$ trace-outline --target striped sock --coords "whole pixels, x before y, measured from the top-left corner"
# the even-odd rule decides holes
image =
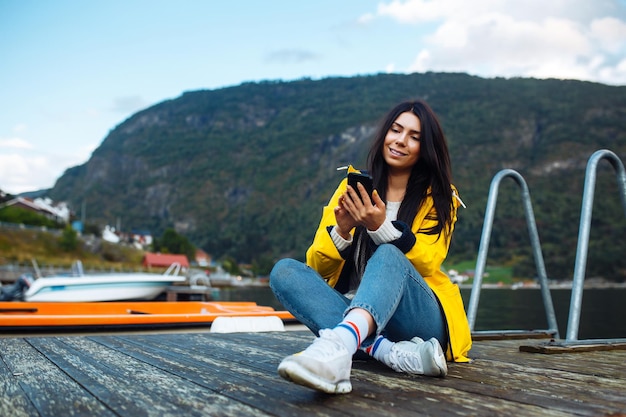
[[[332,329],[341,339],[346,347],[351,353],[355,353],[362,342],[367,336],[369,332],[369,327],[365,317],[359,313],[357,313],[350,311],[345,317],[342,322]]]
[[[374,343],[364,350],[368,354],[377,360],[381,361],[384,357],[391,349],[394,344],[395,343],[380,335],[375,339]]]

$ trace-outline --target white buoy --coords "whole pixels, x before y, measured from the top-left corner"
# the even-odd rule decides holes
[[[210,331],[217,333],[257,332],[280,331],[285,331],[284,325],[282,321],[279,317],[275,316],[249,317],[243,316],[245,317],[219,317],[214,320],[211,325]]]

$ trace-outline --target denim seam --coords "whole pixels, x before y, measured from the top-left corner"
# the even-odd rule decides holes
[[[278,300],[288,311],[292,312],[292,315],[302,317],[299,319],[308,329],[314,329],[318,326],[313,322],[306,318],[304,314],[300,314],[298,310],[290,303],[283,298],[280,293],[273,292]]]
[[[436,297],[433,291],[432,290],[425,281],[424,279],[418,279],[420,278],[413,276],[408,270],[408,276],[410,276],[420,287],[424,289],[426,293],[430,295],[432,299],[438,303],[439,302]]]
[[[368,336],[366,340],[371,340],[372,336],[376,337],[381,334],[382,330],[384,330],[384,327],[381,322],[380,318],[380,314],[375,310],[373,306],[368,304],[362,303],[351,303],[349,307],[346,310],[345,315],[349,311],[355,308],[361,308],[369,312],[372,317],[373,318],[377,328],[375,334]],[[398,291],[394,298],[392,306],[391,311],[395,311],[404,292],[404,287],[406,284],[406,277],[409,276],[413,278],[411,274],[409,269],[405,269],[404,274],[405,279],[402,280],[403,286],[400,291]],[[372,344],[373,340],[369,343],[365,343],[365,340],[364,340],[361,346],[363,347],[367,347]]]

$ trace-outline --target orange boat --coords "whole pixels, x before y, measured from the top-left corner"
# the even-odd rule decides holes
[[[284,323],[296,320],[288,311],[278,311],[270,307],[260,306],[253,302],[195,302],[191,301],[171,302],[166,301],[112,302],[11,302],[0,302],[0,330],[37,330],[99,328],[140,328],[208,326],[219,317],[279,317]]]

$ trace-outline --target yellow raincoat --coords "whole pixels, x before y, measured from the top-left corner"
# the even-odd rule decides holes
[[[448,345],[446,349],[446,359],[457,362],[465,362],[469,361],[467,356],[472,344],[470,331],[463,303],[458,286],[450,281],[449,277],[441,271],[441,265],[447,255],[449,243],[443,236],[418,233],[418,229],[427,229],[436,225],[437,220],[426,219],[427,214],[434,211],[433,199],[429,196],[422,205],[414,220],[411,229],[416,238],[414,246],[405,254],[410,261],[436,295],[443,309],[448,329]],[[337,283],[345,262],[332,240],[327,228],[336,224],[334,208],[338,206],[338,200],[340,196],[346,189],[347,180],[345,178],[334,193],[327,206],[323,207],[323,214],[312,244],[306,252],[306,264],[316,270],[333,288]],[[453,227],[456,220],[456,210],[461,203],[454,198]]]

